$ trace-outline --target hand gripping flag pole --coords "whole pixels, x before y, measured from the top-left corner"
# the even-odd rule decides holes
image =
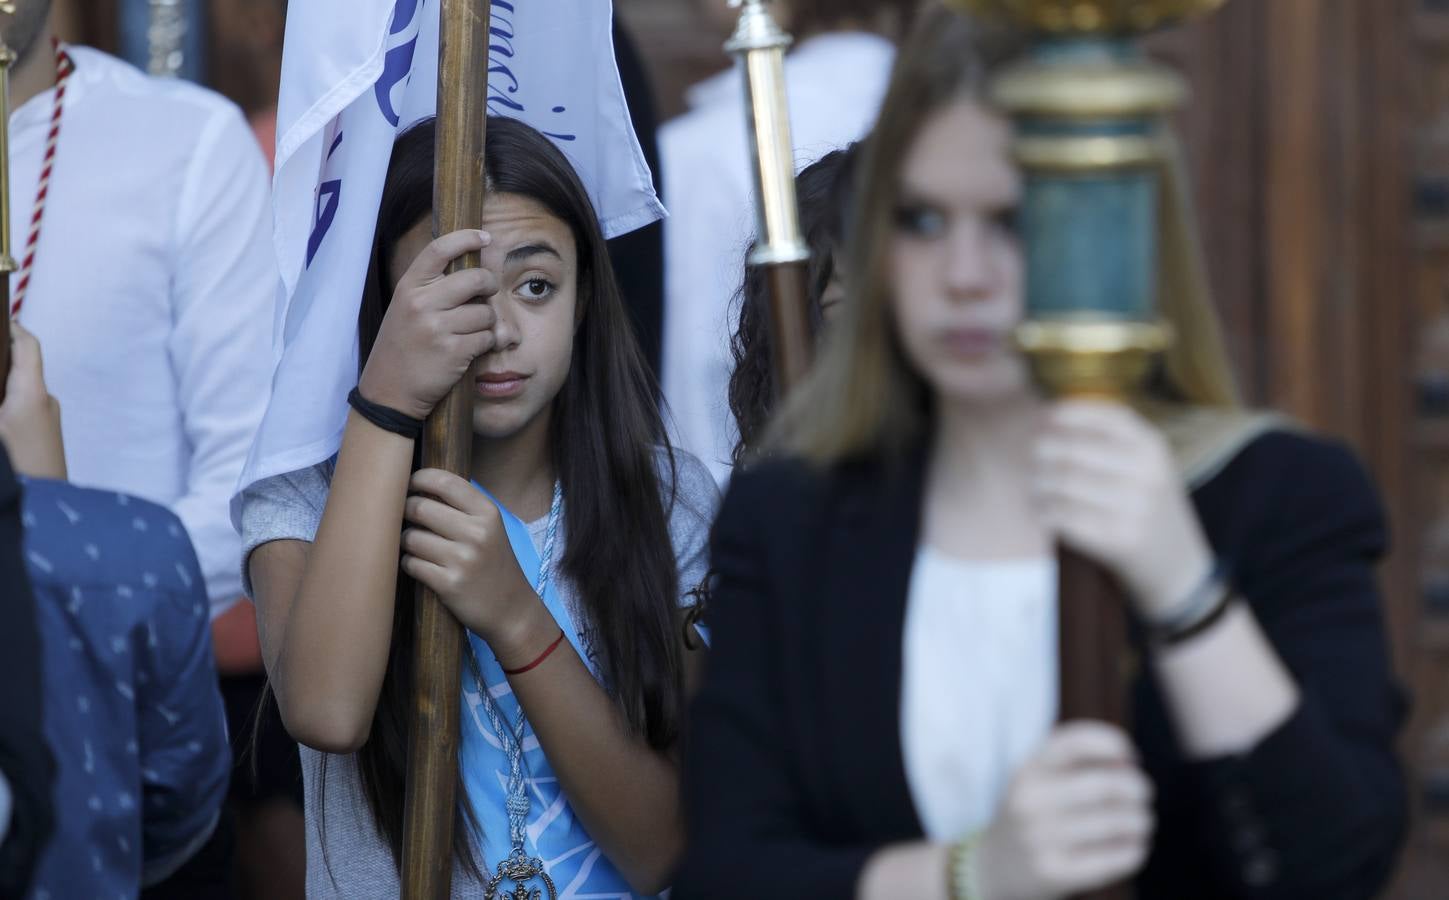
[[[415,608],[414,682],[405,801],[402,882],[404,900],[445,900],[450,897],[458,767],[463,628],[432,591],[418,584]],[[441,8],[434,191],[434,236],[482,226],[485,187],[484,164],[488,83],[489,0],[443,0]],[[428,418],[422,446],[422,465],[466,476],[470,459],[472,395],[466,378],[458,384]],[[481,266],[481,254],[473,253],[452,262],[448,273]]]

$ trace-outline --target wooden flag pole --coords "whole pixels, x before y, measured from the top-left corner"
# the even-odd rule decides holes
[[[793,40],[774,20],[764,0],[732,0],[733,5],[744,7],[736,30],[725,49],[741,59],[746,93],[745,109],[754,165],[758,239],[748,264],[765,271],[770,307],[768,316],[776,391],[781,397],[797,384],[809,370],[813,349],[807,306],[808,249],[801,235],[795,180],[793,148],[784,75],[784,53]]]
[[[414,700],[410,725],[404,821],[402,896],[405,900],[445,900],[450,897],[453,866],[453,829],[456,818],[463,628],[432,592],[419,585],[415,603]],[[485,189],[484,169],[490,0],[442,0],[441,14],[434,195],[434,236],[459,230],[481,228]],[[422,465],[466,475],[471,455],[473,394],[466,379],[460,382],[429,417],[422,446]],[[481,255],[474,252],[454,262],[449,272],[481,266]]]

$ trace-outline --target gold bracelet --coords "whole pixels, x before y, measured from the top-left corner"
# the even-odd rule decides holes
[[[949,900],[981,900],[978,866],[978,853],[981,843],[982,833],[977,833],[951,846],[948,857],[947,885]]]

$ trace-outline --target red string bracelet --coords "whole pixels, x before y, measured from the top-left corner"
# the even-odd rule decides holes
[[[542,664],[557,648],[563,641],[565,637],[565,632],[561,629],[558,637],[534,660],[530,663],[520,668],[512,669],[503,669],[504,674],[510,676],[522,674],[528,672]]]

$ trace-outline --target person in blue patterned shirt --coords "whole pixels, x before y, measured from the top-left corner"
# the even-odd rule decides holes
[[[39,852],[51,834],[53,812],[51,802],[54,762],[43,734],[41,701],[42,679],[35,604],[23,561],[20,518],[21,492],[8,456],[0,443],[0,897],[22,896],[28,888]]]
[[[45,732],[56,761],[55,835],[43,852],[30,895],[35,900],[67,900],[78,897],[135,898],[142,887],[160,883],[188,862],[213,834],[225,795],[231,760],[209,638],[209,609],[205,584],[191,543],[177,516],[162,507],[123,494],[87,489],[53,478],[23,478],[23,553],[35,596],[45,675],[43,692]],[[22,476],[64,475],[63,461],[56,461],[58,411],[45,390],[38,346],[31,335],[17,328],[5,403],[0,405],[0,435]]]

